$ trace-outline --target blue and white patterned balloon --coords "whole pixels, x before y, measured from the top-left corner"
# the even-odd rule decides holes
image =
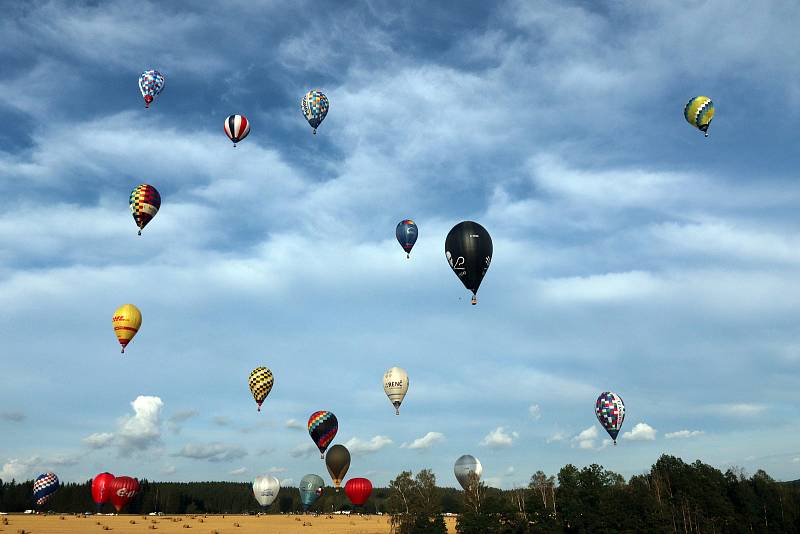
[[[33,486],[33,494],[37,505],[40,506],[50,499],[53,495],[60,487],[60,483],[58,478],[52,471],[47,473],[41,474],[35,479]]]

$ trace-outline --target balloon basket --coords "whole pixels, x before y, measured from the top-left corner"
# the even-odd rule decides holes
[[[477,300],[476,296],[473,296],[471,302],[472,305],[476,305],[477,304]]]

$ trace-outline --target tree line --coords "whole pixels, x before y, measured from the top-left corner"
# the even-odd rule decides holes
[[[415,474],[405,470],[391,481],[388,488],[376,488],[363,507],[354,507],[358,513],[392,513],[392,526],[396,534],[446,534],[442,512],[458,513],[457,530],[459,534],[493,534],[545,532],[615,533],[619,532],[690,533],[784,532],[800,534],[800,481],[785,483],[777,482],[761,469],[751,476],[738,469],[723,471],[698,461],[687,463],[677,457],[662,455],[649,471],[629,479],[595,464],[580,468],[567,464],[553,477],[539,471],[532,476],[527,486],[506,490],[488,487],[474,477],[465,491],[438,487],[433,472],[425,469]],[[166,514],[245,513],[259,510],[249,483],[219,482],[152,482],[142,479],[140,492],[124,511],[135,514],[162,512]],[[65,484],[43,508],[62,513],[78,513],[95,510],[88,482]],[[0,482],[0,511],[19,512],[33,508],[32,482]],[[354,509],[343,492],[328,487],[309,511],[317,513]],[[282,489],[267,513],[298,513],[302,511],[298,488],[287,487]],[[111,505],[103,505],[101,512],[113,512]]]

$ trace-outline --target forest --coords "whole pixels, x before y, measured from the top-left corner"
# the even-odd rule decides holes
[[[448,512],[458,514],[458,534],[550,532],[684,532],[781,532],[800,533],[800,481],[777,482],[761,469],[751,476],[738,469],[721,470],[698,461],[687,463],[674,456],[662,455],[647,473],[632,476],[629,480],[596,464],[580,468],[568,464],[551,477],[540,471],[532,475],[528,486],[505,490],[487,487],[476,478],[465,491],[438,487],[434,473],[426,469],[414,474],[404,470],[385,488],[375,488],[365,506],[356,508],[357,513],[391,513],[395,532],[402,534],[445,532],[441,514]],[[142,480],[140,492],[123,512],[134,514],[161,512],[168,514],[240,514],[260,511],[248,483],[220,482],[154,482]],[[65,484],[41,510],[62,513],[96,512],[90,489],[91,481]],[[0,481],[0,512],[20,512],[33,508],[32,481]],[[324,493],[311,508],[310,513],[329,513],[333,510],[353,510],[344,492],[326,486]],[[281,488],[277,499],[265,513],[301,513],[302,509],[298,488]],[[109,504],[99,510],[105,514],[114,511]]]

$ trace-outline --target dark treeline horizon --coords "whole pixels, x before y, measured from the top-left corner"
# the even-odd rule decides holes
[[[415,478],[405,470],[385,488],[375,488],[363,507],[353,507],[343,491],[328,487],[308,512],[317,513],[347,510],[366,513],[388,513],[407,520],[397,522],[397,533],[438,532],[442,524],[434,525],[434,517],[445,512],[458,514],[458,534],[482,533],[573,532],[800,532],[800,481],[777,482],[761,469],[749,476],[741,469],[731,468],[724,472],[699,460],[689,464],[677,457],[662,455],[649,471],[627,479],[596,464],[580,468],[568,464],[551,477],[540,471],[533,474],[527,486],[508,490],[486,487],[482,482],[472,491],[437,486],[431,470],[422,470]],[[143,479],[139,493],[121,513],[140,514],[159,512],[166,514],[242,514],[261,510],[253,496],[250,482],[153,482]],[[91,480],[81,483],[66,483],[40,510],[61,513],[97,512],[91,497]],[[14,513],[36,508],[32,496],[32,482],[0,481],[0,511]],[[303,512],[297,487],[283,487],[266,513],[296,513]],[[115,511],[110,504],[104,504],[99,511],[106,513]],[[425,496],[422,503],[417,497],[408,499],[411,494]]]

